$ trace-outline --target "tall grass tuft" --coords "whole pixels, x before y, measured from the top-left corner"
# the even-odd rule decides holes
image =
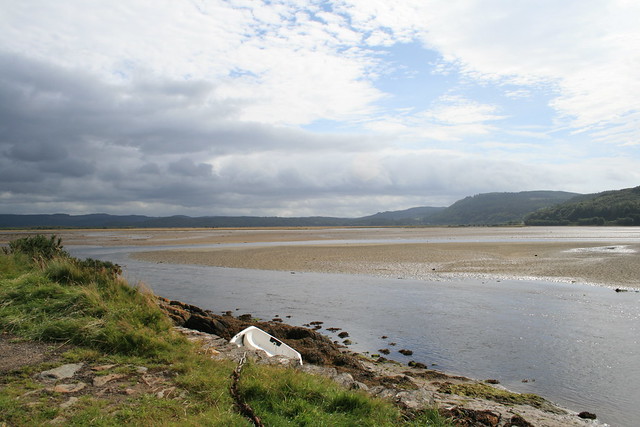
[[[52,257],[43,263],[43,258],[29,249],[27,254],[17,251],[19,247],[37,247],[37,245],[14,245],[14,251],[1,257],[0,265],[4,273],[0,282],[0,327],[7,331],[35,340],[60,341],[96,348],[106,352],[133,355],[159,357],[170,354],[172,346],[181,340],[171,332],[171,323],[154,302],[152,295],[139,293],[114,272],[114,264],[97,262],[83,262],[64,255]],[[24,267],[26,262],[30,268]]]

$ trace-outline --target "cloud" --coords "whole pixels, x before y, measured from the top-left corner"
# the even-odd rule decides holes
[[[153,214],[337,215],[351,216],[421,205],[445,205],[467,195],[483,192],[555,189],[588,192],[630,186],[638,181],[636,145],[640,138],[638,30],[639,6],[623,0],[570,2],[506,3],[493,0],[464,2],[348,0],[302,2],[297,0],[253,1],[233,0],[130,2],[118,5],[71,0],[63,2],[12,2],[3,6],[0,66],[0,202],[6,212],[134,213]]]
[[[540,86],[552,88],[556,93],[549,105],[557,111],[557,126],[567,126],[580,133],[596,129],[608,129],[603,141],[622,143],[638,139],[637,96],[640,91],[640,81],[637,77],[637,71],[640,66],[640,54],[637,47],[640,42],[640,29],[637,24],[640,13],[640,4],[623,0],[602,1],[560,2],[546,1],[531,3],[491,1],[452,2],[422,1],[408,1],[401,6],[381,1],[345,1],[345,10],[351,11],[355,26],[373,32],[382,28],[391,33],[394,40],[401,40],[410,37],[420,39],[425,45],[440,52],[447,66],[454,66],[473,80],[530,87]]]

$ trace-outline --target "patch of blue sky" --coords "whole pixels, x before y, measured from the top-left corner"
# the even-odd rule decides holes
[[[410,108],[416,112],[427,109],[434,101],[452,89],[458,82],[458,74],[452,74],[445,75],[435,72],[436,64],[441,60],[438,52],[425,49],[418,42],[397,44],[390,48],[378,48],[384,63],[380,78],[374,84],[380,90],[390,95],[380,100],[377,105],[388,110]]]

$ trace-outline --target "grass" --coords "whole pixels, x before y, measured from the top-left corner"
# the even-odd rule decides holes
[[[527,405],[539,408],[549,405],[548,401],[538,395],[525,393],[523,394],[511,392],[507,390],[496,388],[482,383],[458,384],[445,383],[440,387],[439,392],[471,397],[477,397],[495,401],[500,403],[512,405]]]
[[[79,426],[153,425],[248,426],[250,422],[236,412],[229,390],[234,363],[229,361],[215,361],[198,352],[194,345],[172,330],[170,321],[154,302],[153,296],[130,286],[118,276],[119,266],[92,260],[80,262],[64,252],[59,241],[53,238],[14,244],[0,254],[0,330],[26,340],[74,344],[63,356],[61,363],[83,362],[90,366],[115,365],[113,370],[98,374],[116,373],[124,375],[120,388],[140,386],[142,379],[136,368],[142,366],[164,381],[162,387],[172,390],[171,398],[158,396],[158,389],[129,396],[124,392],[107,394],[81,393],[78,400],[70,407],[60,406],[70,398],[34,379],[35,374],[53,366],[49,364],[29,365],[0,376],[0,425],[24,426],[45,424],[55,419],[64,425]],[[240,393],[268,426],[337,426],[448,425],[434,410],[428,410],[409,422],[392,403],[371,397],[361,392],[347,391],[329,380],[290,369],[260,366],[249,363],[245,366],[239,386]],[[44,248],[45,256],[40,255],[34,248]],[[47,250],[47,241],[54,247]]]

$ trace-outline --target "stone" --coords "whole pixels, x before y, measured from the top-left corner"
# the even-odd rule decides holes
[[[361,382],[357,381],[354,381],[350,388],[353,390],[356,390],[369,391],[369,387],[365,384]]]
[[[519,415],[515,414],[511,418],[505,425],[505,427],[535,427],[534,425],[527,421]]]
[[[596,414],[585,411],[578,413],[578,417],[582,418],[583,419],[595,419],[597,418]]]
[[[417,389],[419,390],[404,391],[398,392],[395,396],[395,401],[405,408],[412,410],[417,410],[425,408],[427,406],[432,406],[433,402],[433,394],[428,391],[424,389]]]
[[[419,369],[427,369],[427,366],[424,364],[420,362],[410,361],[409,363],[408,361],[408,366]]]
[[[355,381],[352,375],[348,373],[341,373],[336,375],[332,378],[332,379],[339,384],[346,388],[351,388]]]
[[[406,349],[401,349],[400,351],[399,349],[399,353],[404,354],[402,355],[408,356],[413,355],[413,351]]]
[[[220,336],[226,332],[228,328],[221,321],[214,319],[210,317],[206,317],[198,314],[192,314],[183,325],[185,328],[194,329],[198,331],[213,334]]]
[[[71,378],[85,365],[82,363],[78,363],[74,364],[66,364],[56,368],[49,370],[41,372],[38,376],[40,380],[52,382],[58,380]]]
[[[74,393],[80,391],[85,388],[88,384],[81,382],[77,382],[79,383],[67,384],[59,384],[55,386],[51,389],[50,390],[54,392],[67,394],[68,393]]]
[[[79,398],[74,396],[72,396],[67,401],[60,404],[60,408],[62,409],[66,409],[74,405],[78,402]]]
[[[93,381],[93,385],[96,387],[101,387],[111,381],[125,377],[125,375],[123,374],[108,374],[110,375],[100,376],[94,377]]]
[[[499,425],[501,417],[499,414],[486,410],[476,410],[459,407],[454,407],[450,409],[442,409],[441,411],[442,415],[451,418],[456,425],[469,426],[486,426],[495,427]]]

